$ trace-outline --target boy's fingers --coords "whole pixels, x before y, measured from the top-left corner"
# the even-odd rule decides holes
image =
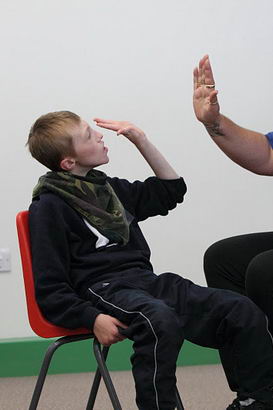
[[[97,122],[97,126],[107,129],[115,131],[119,128],[116,125],[112,124],[109,123],[109,124]]]
[[[123,134],[124,136],[124,134],[129,132],[130,131],[130,127],[123,127],[125,128],[121,128],[117,131],[117,135]]]
[[[122,341],[128,338],[125,336],[120,335],[119,338],[118,342],[119,341]]]
[[[113,120],[109,120],[96,117],[97,118],[92,119],[96,122],[105,123],[112,123],[116,122]]]
[[[123,134],[124,133],[126,129],[124,128],[120,128],[122,129],[118,129],[117,134],[118,135]]]
[[[121,322],[117,319],[116,318],[116,323],[118,327],[120,327],[124,329],[128,328],[128,326]]]

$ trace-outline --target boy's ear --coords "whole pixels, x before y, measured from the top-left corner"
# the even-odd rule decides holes
[[[71,157],[67,157],[61,160],[63,161],[60,162],[60,166],[63,170],[70,171],[74,168],[75,164],[75,160]]]

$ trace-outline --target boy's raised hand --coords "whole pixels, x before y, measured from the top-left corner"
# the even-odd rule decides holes
[[[105,120],[107,119],[98,118],[94,118],[94,122],[95,121],[97,126],[114,131],[119,135],[121,134],[128,138],[132,143],[136,144],[146,140],[146,136],[144,132],[133,124],[127,121]]]
[[[129,122],[125,121],[121,121],[107,120],[99,118],[94,118],[94,120],[98,126],[114,131],[116,131],[118,135],[122,134],[130,140],[135,146],[139,151],[150,166],[154,172],[157,177],[163,179],[175,179],[179,178],[178,174],[175,171],[164,157],[150,141],[142,130],[138,128],[133,124]]]

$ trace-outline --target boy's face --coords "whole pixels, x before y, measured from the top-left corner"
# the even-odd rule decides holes
[[[73,169],[70,169],[72,173],[85,176],[87,172],[91,169],[100,165],[108,163],[109,159],[107,154],[108,148],[104,146],[103,137],[101,133],[97,131],[92,129],[86,121],[81,120],[79,125],[73,127],[73,142],[75,153],[74,161],[75,161]]]

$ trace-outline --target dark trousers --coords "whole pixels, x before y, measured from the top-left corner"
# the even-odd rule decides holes
[[[260,395],[264,397],[267,387],[273,385],[273,348],[271,335],[267,331],[266,317],[258,307],[246,297],[233,292],[203,287],[194,284],[190,281],[172,273],[167,273],[157,276],[147,272],[147,281],[142,280],[138,283],[137,276],[134,281],[116,280],[106,284],[97,284],[89,290],[89,296],[93,303],[103,312],[117,318],[129,326],[123,333],[134,341],[134,353],[131,359],[136,388],[136,400],[139,410],[173,410],[175,406],[175,374],[177,357],[184,339],[199,345],[219,349],[223,366],[231,389],[238,392],[243,397],[251,397],[259,399]]]
[[[260,307],[268,317],[270,331],[273,332],[273,232],[264,232],[237,236],[225,239],[215,243],[206,252],[204,258],[204,269],[208,286],[218,288],[231,290],[246,295]]]

